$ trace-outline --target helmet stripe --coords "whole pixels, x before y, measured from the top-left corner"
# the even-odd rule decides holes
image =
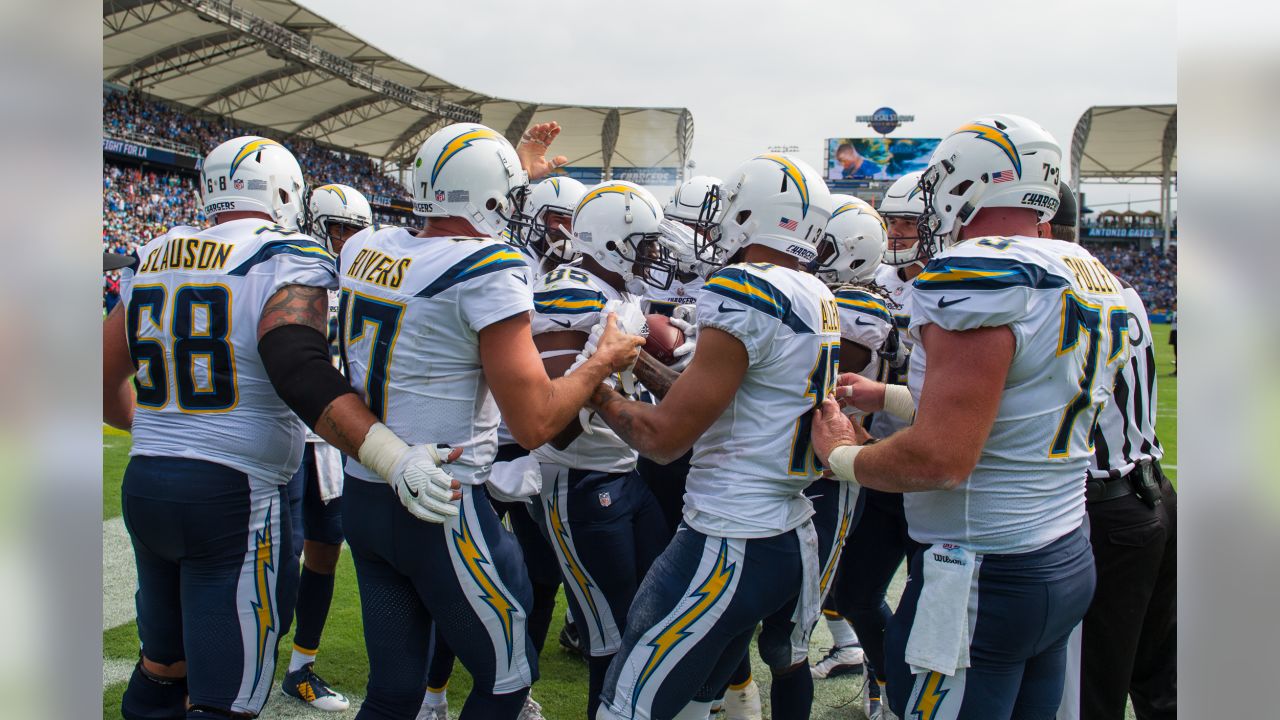
[[[993,126],[979,123],[974,123],[963,126],[952,134],[967,132],[972,132],[982,139],[995,145],[1001,149],[1012,164],[1017,175],[1020,179],[1022,168],[1020,158],[1016,148],[1007,134],[1003,131]]]
[[[228,177],[233,177],[240,164],[247,158],[265,147],[272,146],[282,147],[279,143],[273,140],[265,138],[258,138],[247,143],[239,150],[233,159],[229,170]]]
[[[491,129],[482,127],[469,130],[456,137],[445,145],[433,166],[430,181],[433,188],[441,171],[447,162],[464,148],[468,147],[474,142],[481,139],[502,140],[501,136]]]
[[[792,185],[796,188],[800,195],[802,206],[801,218],[806,218],[810,203],[810,193],[803,172],[786,156],[778,154],[766,154],[759,157],[779,164],[783,169],[785,175],[792,181]]]

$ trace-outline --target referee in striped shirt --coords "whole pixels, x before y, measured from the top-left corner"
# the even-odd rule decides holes
[[[1092,438],[1096,449],[1086,483],[1086,503],[1098,579],[1093,601],[1084,619],[1079,658],[1079,717],[1083,720],[1124,720],[1127,697],[1131,697],[1138,720],[1176,719],[1176,492],[1159,467],[1163,451],[1155,431],[1157,396],[1154,348],[1146,311],[1136,290],[1122,279],[1124,299],[1129,309],[1128,339],[1133,348],[1132,358],[1117,376],[1113,399],[1100,412]],[[1075,229],[1075,201],[1071,198],[1072,217],[1053,218],[1055,237]],[[1071,190],[1063,183],[1064,205]],[[1064,697],[1064,708],[1073,704]]]

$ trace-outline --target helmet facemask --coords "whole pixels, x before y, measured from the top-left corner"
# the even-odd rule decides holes
[[[629,292],[636,293],[644,290],[638,284],[631,282],[633,278],[650,287],[662,290],[669,289],[679,266],[660,232],[628,234],[619,241],[610,243],[611,249],[623,262],[624,268],[629,267],[629,272],[623,271],[624,278],[627,282]]]
[[[697,259],[714,268],[720,267],[724,262],[726,253],[717,246],[720,237],[719,224],[722,201],[721,185],[715,185],[709,188],[704,198],[697,220],[684,223],[692,229],[694,236],[694,251]]]
[[[925,209],[917,221],[918,235],[918,257],[927,260],[957,242],[961,229],[972,217],[978,204],[988,185],[988,180],[976,181],[965,179],[949,187],[944,185],[955,169],[950,161],[944,159],[940,163],[931,166],[921,175],[920,182],[921,194]]]
[[[535,217],[531,219],[527,241],[527,245],[539,258],[559,262],[568,262],[577,256],[572,237],[563,227],[571,221],[573,209],[552,205],[547,205],[540,209]],[[547,217],[552,214],[565,217],[564,224],[554,223]]]
[[[509,189],[503,201],[489,200],[497,206],[491,209],[503,222],[513,245],[523,248],[527,247],[533,231],[533,221],[523,210],[530,188],[528,184],[521,184]],[[501,234],[501,226],[495,234]]]

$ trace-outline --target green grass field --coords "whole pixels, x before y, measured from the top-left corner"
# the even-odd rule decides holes
[[[119,718],[119,702],[138,651],[136,624],[130,620],[129,596],[134,582],[128,541],[120,522],[120,485],[130,445],[128,434],[107,428],[103,434],[104,625],[111,625],[103,633],[104,674],[103,717]],[[363,694],[367,672],[354,570],[348,554],[344,552],[338,571],[334,598],[316,670],[337,688],[356,699]],[[586,716],[586,664],[561,650],[556,642],[564,617],[564,599],[562,594],[547,645],[540,659],[541,680],[534,686],[534,697],[543,704],[545,716],[552,720],[575,720]],[[1177,386],[1172,371],[1167,324],[1154,327],[1159,373],[1160,409],[1156,427],[1166,451],[1164,465],[1169,476],[1177,482]],[[863,718],[860,707],[861,676],[817,681],[813,718]],[[319,712],[281,695],[276,687],[262,718],[327,718],[354,717],[354,710],[341,716]],[[470,688],[470,678],[458,664],[448,691],[455,716]],[[819,622],[810,656],[820,658],[822,645],[830,640],[823,624]],[[767,702],[768,673],[753,652],[756,676]],[[291,637],[282,638],[277,681],[287,664]],[[906,572],[900,572],[890,589],[894,602],[900,593]]]

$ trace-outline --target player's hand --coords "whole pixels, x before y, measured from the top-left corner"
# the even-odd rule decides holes
[[[523,134],[516,150],[531,182],[541,179],[556,169],[568,163],[568,157],[561,155],[557,155],[548,160],[546,154],[549,147],[562,130],[556,121],[552,121],[531,126]]]
[[[828,397],[814,412],[811,430],[811,440],[814,451],[820,461],[826,466],[831,451],[840,446],[847,445],[861,445],[869,439],[870,435],[859,424],[853,423],[841,412],[838,404]]]
[[[462,448],[454,448],[447,458],[441,459],[439,445],[415,445],[404,452],[393,470],[390,480],[398,498],[408,511],[420,520],[439,524],[458,514],[459,508],[455,501],[461,498],[460,483],[441,468],[444,464],[455,461],[462,454]]]
[[[885,388],[884,384],[864,377],[855,373],[844,373],[839,375],[834,393],[834,397],[841,407],[853,407],[866,413],[878,412],[884,408]]]
[[[640,348],[645,344],[645,337],[638,335],[632,335],[624,332],[618,328],[617,314],[610,312],[602,329],[598,324],[593,330],[584,351],[588,353],[589,358],[596,357],[606,364],[611,374],[630,369],[638,359]],[[596,330],[601,330],[597,339]]]
[[[676,360],[670,367],[677,372],[681,372],[690,364],[695,350],[698,330],[697,325],[679,317],[678,311],[686,306],[678,306],[669,321],[671,325],[682,331],[685,341],[671,352]]]

